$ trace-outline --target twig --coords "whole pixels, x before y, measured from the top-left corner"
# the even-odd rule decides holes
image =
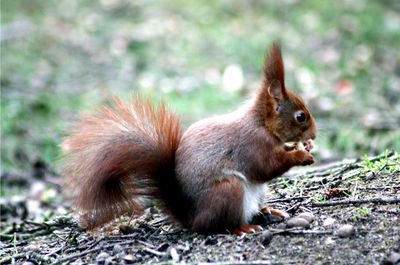
[[[150,248],[155,248],[155,246],[147,242],[140,240],[138,240],[138,243],[142,244]]]
[[[363,190],[370,190],[383,191],[395,189],[400,189],[400,186],[390,186],[388,187],[361,187],[358,189]]]
[[[275,199],[271,199],[265,202],[265,203],[269,204],[267,203],[285,202],[289,202],[295,200],[301,200],[309,198],[309,196],[299,196],[295,197],[285,198],[277,199],[279,198]]]
[[[325,234],[331,234],[334,232],[331,230],[306,230],[293,227],[294,228],[282,229],[270,229],[270,232],[271,230],[273,234],[281,234],[285,233],[298,234],[318,234],[316,235]]]
[[[263,265],[274,264],[269,260],[259,260],[251,261],[247,260],[245,261],[238,261],[216,262],[212,262],[202,263],[200,264],[209,265],[243,265],[241,264],[250,265]],[[293,264],[301,263],[299,261],[293,261]],[[164,263],[156,264],[157,265],[168,264],[172,264],[167,262],[168,263]]]
[[[271,261],[267,260],[261,260],[251,261],[245,260],[247,261],[237,261],[231,262],[233,261],[225,262],[205,262],[200,264],[207,265],[262,265],[277,264],[275,263],[271,263]],[[154,263],[154,265],[169,265],[178,264],[171,261],[166,261],[164,262],[158,263]],[[296,260],[292,260],[290,264],[300,264],[301,262]]]
[[[48,229],[51,226],[45,222],[43,222],[41,223],[28,220],[24,220],[23,222],[27,224],[38,226],[42,228]]]
[[[88,250],[75,254],[71,255],[61,259],[55,261],[53,264],[60,264],[69,261],[73,260],[86,255],[94,252],[102,250],[101,249],[101,247],[99,247],[92,249]]]
[[[42,254],[34,252],[30,252],[27,257],[28,258],[33,258],[35,260],[40,261],[42,261],[37,263],[42,264],[44,264],[42,263],[46,264],[50,263],[54,261],[54,258],[47,257],[42,255]]]
[[[14,235],[9,235],[1,233],[0,236],[0,241],[4,242],[5,241],[11,241],[14,237]]]
[[[295,234],[314,234],[318,235],[333,234],[333,231],[331,230],[294,230],[292,231],[288,231],[288,233]]]
[[[51,257],[51,256],[56,254],[61,251],[62,251],[63,248],[65,248],[65,245],[62,245],[62,246],[54,250],[46,255],[47,258]]]
[[[147,247],[146,247],[142,249],[143,251],[148,252],[154,255],[159,256],[165,256],[166,254],[167,253],[163,253],[152,249]]]
[[[315,207],[333,206],[340,205],[357,204],[370,203],[374,203],[393,204],[400,203],[400,198],[389,199],[383,198],[371,198],[369,199],[349,200],[336,201],[328,202],[311,202],[308,206]]]
[[[87,244],[88,248],[92,248],[96,246],[98,244],[103,240],[106,238],[103,237],[93,242],[91,242]]]
[[[11,256],[8,256],[0,260],[0,264],[9,264],[13,263],[11,261],[14,259],[22,258],[26,256],[26,253],[18,253]]]

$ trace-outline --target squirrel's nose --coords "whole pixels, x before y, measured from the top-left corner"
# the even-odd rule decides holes
[[[310,138],[313,140],[316,138],[317,130],[315,122],[313,122],[311,127],[310,129],[311,135],[310,133]]]

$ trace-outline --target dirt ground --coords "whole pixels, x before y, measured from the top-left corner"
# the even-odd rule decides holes
[[[387,159],[384,155],[367,160],[360,159],[332,164],[316,168],[309,168],[290,173],[270,183],[264,205],[287,211],[291,217],[285,221],[278,220],[267,215],[260,215],[253,221],[262,225],[264,231],[248,234],[242,238],[232,234],[201,235],[184,230],[172,223],[154,207],[147,209],[142,216],[131,219],[124,217],[112,224],[97,231],[89,233],[81,230],[69,210],[68,204],[60,194],[59,180],[47,166],[40,161],[32,162],[32,172],[2,172],[2,189],[18,190],[20,195],[1,198],[1,223],[0,264],[142,264],[147,263],[158,264],[196,264],[200,263],[223,264],[400,264],[400,173],[398,169],[400,157],[392,151]],[[367,166],[386,159],[385,163],[377,170],[373,170]],[[301,213],[308,213],[300,219]]]

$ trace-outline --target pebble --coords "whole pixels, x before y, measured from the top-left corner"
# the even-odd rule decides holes
[[[71,264],[77,265],[81,265],[85,264],[82,259],[77,259],[76,261]]]
[[[34,213],[40,212],[41,210],[41,205],[40,201],[32,199],[27,199],[26,202],[26,206],[28,210],[29,208],[29,212]]]
[[[218,241],[216,237],[214,236],[208,236],[205,241],[205,245],[214,245],[218,243]]]
[[[23,248],[25,252],[32,251],[36,252],[37,251],[40,249],[39,246],[33,243]]]
[[[119,244],[115,244],[117,245],[114,245],[113,249],[113,253],[117,254],[121,253],[125,252],[124,251],[123,247]]]
[[[135,232],[135,230],[133,229],[134,228],[128,225],[120,225],[119,227],[119,231],[123,234],[131,234]]]
[[[329,226],[333,225],[336,220],[333,218],[329,217],[326,219],[325,220],[323,223],[323,226]]]
[[[30,188],[30,195],[35,198],[39,198],[39,197],[42,193],[46,191],[47,188],[45,183],[43,182],[36,182],[32,184]]]
[[[262,239],[263,238],[261,242],[264,246],[270,245],[269,244],[271,241],[273,237],[272,231],[271,233],[269,230],[265,230],[262,235]]]
[[[287,221],[287,226],[290,227],[301,227],[306,228],[310,227],[310,222],[309,222],[305,219],[297,217],[293,217]]]
[[[175,263],[179,262],[180,258],[180,257],[176,249],[177,248],[172,247],[170,250],[170,255],[174,263],[175,261]]]
[[[125,255],[123,258],[123,260],[124,260],[129,263],[132,263],[137,261],[137,260],[136,256],[135,256],[131,254],[127,254],[129,255]]]
[[[111,262],[111,257],[108,253],[104,252],[102,252],[96,257],[96,261],[101,264],[110,264]]]
[[[304,212],[302,213],[301,213],[296,217],[301,218],[302,218],[306,220],[310,223],[312,223],[314,219],[314,215],[310,212]]]
[[[324,244],[328,245],[331,244],[332,244],[336,242],[331,238],[333,237],[329,237],[325,240]]]
[[[400,253],[395,252],[391,252],[390,256],[386,259],[384,264],[399,264],[400,262]]]
[[[276,228],[280,230],[285,230],[286,228],[286,224],[285,223],[282,223],[278,224]]]
[[[338,236],[341,237],[349,237],[353,235],[354,235],[355,231],[354,226],[349,224],[345,224],[345,225],[340,226],[337,231]]]

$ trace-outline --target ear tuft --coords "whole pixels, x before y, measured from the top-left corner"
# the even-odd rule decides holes
[[[284,72],[284,66],[281,53],[281,48],[279,44],[278,43],[274,43],[271,49],[267,54],[265,58],[264,68],[265,82],[269,88],[277,86],[272,84],[273,82],[278,81],[279,83],[280,89],[279,89],[281,93],[282,91],[283,97],[285,93]],[[270,94],[272,97],[271,93]]]

